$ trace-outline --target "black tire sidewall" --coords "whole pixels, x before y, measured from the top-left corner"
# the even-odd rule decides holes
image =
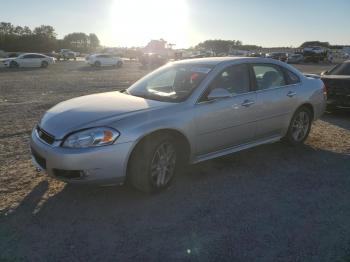
[[[48,62],[44,61],[41,63],[41,67],[43,68],[47,68],[48,66]]]
[[[97,61],[94,63],[95,68],[96,67],[101,67],[101,62]]]
[[[19,66],[19,64],[15,61],[11,61],[10,64],[10,68],[18,68]]]
[[[290,144],[294,145],[298,145],[303,144],[306,139],[307,139],[311,129],[312,121],[312,114],[310,110],[306,107],[301,107],[295,112],[290,122],[290,123],[287,134],[285,138],[286,141]],[[300,112],[302,112],[302,111],[307,113],[307,114],[309,118],[309,125],[306,134],[302,140],[298,141],[295,140],[292,134],[292,125],[295,119]]]
[[[164,135],[160,135],[146,139],[139,144],[131,156],[128,171],[127,178],[127,182],[136,188],[144,192],[148,192],[148,193],[161,191],[168,187],[172,182],[176,174],[179,164],[178,166],[179,161],[178,160],[179,156],[175,141],[172,136]],[[171,143],[174,147],[176,151],[176,161],[174,173],[170,179],[167,184],[161,187],[157,187],[152,181],[151,174],[151,163],[154,155],[158,147],[164,143]]]

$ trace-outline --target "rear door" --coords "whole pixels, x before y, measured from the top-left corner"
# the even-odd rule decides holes
[[[35,67],[40,67],[43,60],[44,62],[45,58],[45,57],[41,55],[39,55],[35,54],[31,56],[33,57],[32,60],[32,66]]]
[[[259,139],[272,137],[282,135],[285,129],[288,128],[289,122],[292,115],[296,108],[298,96],[298,91],[300,88],[300,78],[292,72],[277,65],[273,64],[261,64],[252,64],[252,71],[255,78],[255,85],[257,97],[257,102],[256,106],[257,110],[257,117],[256,138]]]
[[[254,139],[255,132],[256,106],[255,107],[256,96],[255,92],[251,89],[249,66],[245,64],[241,64],[228,67],[219,73],[213,82],[209,86],[205,93],[199,101],[195,108],[196,140],[196,152],[197,156],[225,149],[246,143]],[[208,101],[207,96],[214,88],[224,88],[231,93],[231,97]]]

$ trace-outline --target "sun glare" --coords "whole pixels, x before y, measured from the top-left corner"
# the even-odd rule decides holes
[[[111,10],[111,31],[112,33],[111,40],[119,46],[140,46],[145,45],[152,39],[158,39],[162,38],[170,43],[176,44],[177,47],[186,46],[188,43],[188,9],[187,0],[114,0]]]

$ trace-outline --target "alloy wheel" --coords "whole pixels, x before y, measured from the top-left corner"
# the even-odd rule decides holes
[[[297,142],[302,141],[305,137],[307,135],[310,123],[310,118],[308,113],[304,111],[300,111],[296,116],[292,124],[292,129],[291,131],[293,139]]]
[[[151,164],[151,180],[153,184],[157,187],[162,187],[168,184],[172,177],[174,176],[176,164],[176,151],[173,145],[168,142],[164,142],[158,146],[153,156]]]

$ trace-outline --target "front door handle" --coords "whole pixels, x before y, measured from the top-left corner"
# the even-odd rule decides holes
[[[288,97],[294,97],[296,94],[297,93],[293,91],[289,91],[287,94]]]
[[[254,104],[255,102],[251,100],[245,100],[241,105],[245,107],[248,107]]]

